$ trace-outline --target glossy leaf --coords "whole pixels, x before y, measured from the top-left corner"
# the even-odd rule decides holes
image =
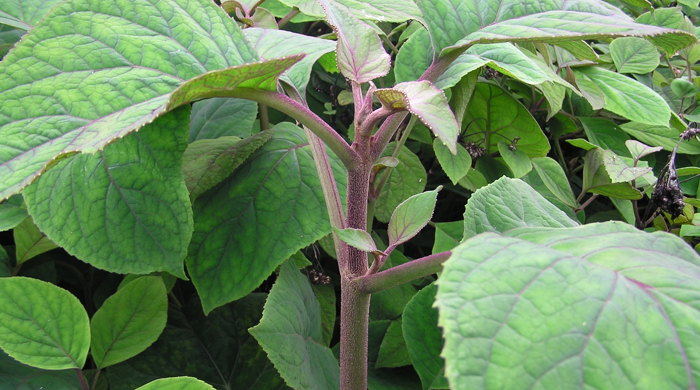
[[[238,27],[222,10],[207,0],[174,0],[155,4],[147,0],[136,0],[125,3],[78,0],[62,3],[53,10],[50,18],[33,29],[0,63],[0,73],[6,75],[0,82],[0,173],[3,179],[0,189],[0,199],[4,199],[24,188],[55,159],[74,152],[96,152],[109,143],[150,122],[163,112],[172,92],[185,81],[205,72],[229,67],[256,60],[257,56],[245,41]]]
[[[442,188],[441,186],[436,189],[411,196],[396,207],[389,222],[388,231],[389,245],[395,247],[411,239],[423,229],[428,223],[432,217],[436,205],[438,192]]]
[[[486,148],[488,153],[494,153],[498,151],[498,141],[512,140],[516,137],[520,138],[517,144],[518,149],[531,157],[545,156],[549,150],[549,142],[536,121],[525,107],[515,99],[508,95],[506,91],[495,85],[483,83],[478,83],[475,88],[474,94],[467,109],[463,123],[468,124],[464,137],[465,141],[474,142]]]
[[[15,260],[18,265],[23,263],[30,259],[48,251],[55,249],[58,246],[45,236],[37,227],[31,218],[27,218],[13,229],[13,237],[15,244]]]
[[[98,368],[105,368],[130,358],[142,352],[158,339],[166,324],[168,305],[165,286],[161,278],[153,276],[139,277],[120,289],[106,300],[95,314],[91,320],[91,354]]]
[[[193,296],[180,307],[170,305],[168,313],[168,322],[162,334],[153,345],[138,355],[121,363],[109,367],[106,371],[111,390],[132,390],[158,378],[177,376],[194,376],[218,388],[279,390],[286,389],[282,380],[254,338],[248,333],[247,329],[259,323],[266,295],[261,293],[253,293],[237,301],[213,311],[207,316],[203,314],[197,298]]]
[[[620,73],[637,73],[641,74],[653,71],[659,64],[659,54],[656,48],[650,42],[640,38],[634,37],[624,37],[613,40],[610,45],[610,53],[614,62],[615,66]]]
[[[284,123],[277,126],[272,138],[218,186],[199,197],[194,205],[195,231],[192,238],[187,259],[188,272],[200,295],[205,312],[246,295],[258,286],[285,260],[300,249],[309,245],[330,232],[325,205],[310,149],[303,131],[290,123]],[[340,185],[344,188],[344,181],[339,161],[332,159]]]
[[[337,47],[336,52],[338,68],[345,77],[357,83],[364,83],[387,74],[390,69],[390,57],[383,48],[380,38],[372,28],[364,22],[352,16],[346,7],[329,0],[318,0],[324,10],[328,23],[333,27],[337,37]]]
[[[410,358],[413,366],[420,377],[424,390],[435,388],[448,388],[447,380],[444,376],[444,361],[440,354],[444,344],[441,332],[438,326],[438,310],[433,307],[438,285],[432,284],[423,288],[409,301],[404,310],[403,317],[403,333]]]
[[[550,203],[523,181],[502,177],[489,185],[478,190],[470,198],[465,209],[464,218],[464,240],[484,232],[505,232],[511,229],[528,226],[557,227],[570,227],[579,225],[563,212]]]
[[[26,219],[28,215],[23,205],[22,196],[16,195],[0,203],[0,231],[12,229],[25,219]]]
[[[192,105],[189,142],[204,139],[214,139],[225,136],[233,136],[244,138],[253,134],[253,126],[258,114],[257,103],[248,100],[231,98],[214,98],[196,102]]]
[[[670,119],[671,111],[664,99],[655,92],[637,81],[628,77],[599,67],[587,67],[574,69],[577,86],[582,90],[592,88],[603,93],[603,108],[633,121],[649,124],[662,125],[667,125]]]
[[[620,128],[627,133],[640,141],[650,145],[657,145],[668,151],[672,151],[678,145],[678,153],[695,155],[700,154],[700,141],[694,138],[690,140],[678,143],[679,137],[682,131],[668,126],[657,126],[634,122],[630,122],[620,125]]]
[[[340,384],[338,363],[330,349],[323,344],[322,336],[320,307],[313,293],[308,279],[301,274],[288,262],[281,267],[279,276],[267,299],[260,324],[250,329],[250,333],[257,339],[287,384],[296,389],[338,389]]]
[[[29,30],[37,23],[55,6],[61,2],[61,0],[8,0],[2,4],[2,10],[0,10],[0,24],[4,24],[25,30]]]
[[[461,144],[456,144],[457,155],[452,154],[448,148],[438,139],[436,138],[433,144],[434,151],[440,165],[445,173],[454,185],[455,184],[466,175],[471,167],[472,161],[471,155],[467,151]]]
[[[312,66],[321,56],[334,50],[336,46],[333,41],[280,30],[253,28],[247,28],[243,30],[245,36],[262,59],[270,59],[301,54],[305,55],[303,59],[291,67],[282,75],[281,79],[296,88],[303,97],[309,80]]]
[[[375,216],[379,221],[388,222],[394,209],[404,200],[413,195],[423,191],[427,180],[427,174],[419,158],[405,146],[402,146],[397,156],[396,156],[400,162],[395,168],[382,172],[377,176],[388,175],[384,185],[380,193],[375,202]],[[388,147],[384,155],[392,155],[396,146],[397,145],[392,143]]]
[[[366,252],[378,252],[376,245],[369,233],[363,230],[350,228],[340,229],[333,228],[333,232],[337,235],[340,240],[353,247]]]
[[[214,390],[214,387],[202,381],[192,377],[174,377],[172,378],[165,378],[156,380],[138,388],[135,390]]]
[[[650,388],[690,388],[700,369],[697,358],[700,354],[697,343],[699,314],[697,279],[700,275],[700,257],[680,239],[665,233],[644,234],[628,224],[611,222],[571,228],[525,228],[512,231],[513,238],[489,233],[467,241],[455,249],[438,281],[437,305],[439,310],[439,325],[444,329],[446,372],[452,388],[515,388],[530,387],[582,389],[587,387],[608,388],[631,388],[643,383]]]
[[[375,94],[386,108],[406,110],[420,119],[446,146],[453,154],[457,154],[456,147],[457,137],[460,130],[456,119],[449,106],[445,93],[428,81],[402,82],[389,89],[377,89]]]
[[[668,53],[672,54],[696,41],[694,36],[683,31],[673,30],[631,22],[617,16],[607,16],[586,12],[556,11],[548,11],[506,20],[486,26],[466,36],[454,44],[444,49],[440,55],[445,55],[452,52],[458,53],[475,44],[484,43],[517,42],[533,42],[554,43],[566,40],[583,40],[603,38],[631,36],[645,36],[650,41]]]
[[[200,140],[189,144],[183,155],[183,173],[190,196],[193,200],[225,179],[253,153],[268,141],[272,137],[272,132],[263,132],[242,140],[237,137],[230,137],[226,136],[211,140]]]
[[[140,131],[111,144],[99,153],[75,155],[62,160],[23,192],[29,211],[38,227],[47,237],[70,253],[96,267],[114,272],[144,274],[156,271],[165,271],[184,278],[183,262],[192,230],[192,217],[189,198],[181,172],[181,156],[185,148],[187,134],[182,126],[189,119],[188,110],[184,108],[165,115]]]
[[[90,344],[90,331],[87,313],[78,299],[67,291],[52,284],[40,280],[23,277],[0,278],[0,296],[2,300],[0,307],[0,347],[10,356],[20,362],[40,369],[57,370],[72,368],[81,369],[85,362]]]

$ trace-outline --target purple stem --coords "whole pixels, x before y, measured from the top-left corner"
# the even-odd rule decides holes
[[[452,254],[451,250],[416,259],[408,262],[377,273],[361,277],[358,281],[361,290],[369,294],[374,293],[406,283],[419,278],[439,272],[442,267],[442,263],[448,259]]]

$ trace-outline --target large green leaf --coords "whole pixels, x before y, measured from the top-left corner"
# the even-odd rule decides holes
[[[406,110],[420,119],[443,143],[453,154],[457,154],[456,145],[459,132],[459,126],[455,117],[449,106],[445,93],[428,81],[413,81],[396,84],[392,89],[379,89],[374,92],[384,106],[390,109],[399,109]]]
[[[324,9],[328,23],[334,28],[337,38],[337,47],[336,52],[338,68],[345,77],[358,83],[366,82],[385,75],[389,72],[391,58],[384,50],[380,39],[375,30],[364,22],[352,16],[349,10],[344,6],[328,0],[318,0]]]
[[[198,379],[191,377],[173,377],[171,378],[165,378],[156,380],[138,388],[137,390],[216,390],[212,386]]]
[[[327,214],[314,162],[303,131],[290,123],[284,123],[277,126],[272,138],[221,184],[199,197],[194,205],[195,232],[192,237],[187,260],[188,271],[200,295],[205,312],[209,312],[214,308],[248,294],[270,275],[275,268],[301,248],[309,245],[330,232]],[[336,177],[344,189],[344,181],[339,163],[333,158]]]
[[[167,310],[168,305],[165,286],[161,278],[154,276],[144,276],[129,283],[107,299],[97,311],[91,320],[91,355],[99,369],[110,366],[130,358],[142,352],[158,339],[166,324]]]
[[[472,195],[465,209],[464,218],[464,239],[469,238],[483,232],[504,232],[518,227],[531,226],[556,227],[570,227],[578,225],[563,212],[549,202],[527,184],[519,179],[510,179],[506,177],[502,177],[489,185],[478,190]]]
[[[192,106],[190,122],[190,132],[189,141],[192,142],[196,140],[207,139],[213,139],[225,136],[235,136],[243,138],[247,137],[253,134],[254,123],[258,113],[257,103],[249,100],[230,98],[214,98],[196,102]]]
[[[64,0],[5,0],[2,5],[2,9],[0,9],[0,24],[4,24],[25,30],[29,30],[45,15],[56,5]]]
[[[603,15],[616,16],[620,22],[631,20],[622,11],[609,4],[597,0],[559,1],[554,0],[532,1],[525,1],[518,3],[513,3],[508,0],[492,0],[488,1],[468,0],[418,0],[417,4],[422,12],[438,52],[444,48],[454,44],[470,34],[476,31],[498,22],[530,14],[555,10],[562,10],[588,12]]]
[[[438,326],[438,310],[433,306],[437,289],[436,284],[431,284],[418,292],[405,306],[403,314],[403,333],[410,358],[414,368],[420,377],[424,390],[435,388],[442,389],[447,389],[448,385],[444,375],[444,360],[439,356],[444,344],[441,332]]]
[[[472,161],[471,155],[467,151],[461,144],[456,144],[456,148],[457,154],[452,154],[449,150],[440,140],[436,138],[433,143],[433,148],[437,159],[445,173],[454,185],[455,184],[466,175],[471,167]]]
[[[26,210],[23,206],[22,196],[16,195],[0,203],[0,232],[14,228],[28,216]]]
[[[338,363],[330,349],[323,342],[322,336],[320,307],[307,278],[298,271],[291,263],[287,262],[281,267],[279,276],[267,299],[260,324],[250,329],[250,333],[256,338],[287,384],[296,389],[310,389],[327,390],[338,389],[340,384]]]
[[[587,12],[557,11],[549,11],[524,16],[489,25],[467,35],[452,45],[445,48],[441,54],[462,52],[472,45],[481,43],[518,42],[533,42],[556,43],[566,40],[573,40],[577,41],[591,39],[631,36],[644,36],[669,54],[673,53],[695,42],[696,38],[687,32],[640,24],[632,22],[618,16],[608,16]]]
[[[664,99],[651,89],[631,78],[599,67],[574,68],[577,86],[582,90],[592,90],[602,92],[603,102],[603,108],[636,122],[659,125],[668,125],[671,115],[671,111]]]
[[[165,271],[184,278],[183,262],[192,230],[192,214],[189,198],[181,172],[181,157],[185,148],[187,134],[183,126],[189,118],[188,109],[183,108],[168,114],[141,130],[109,145],[100,153],[76,155],[63,159],[24,191],[25,201],[36,224],[51,240],[77,257],[97,267],[114,272],[143,274],[155,271]]]
[[[226,306],[216,309],[206,316],[202,312],[198,299],[194,296],[180,307],[170,305],[168,315],[168,323],[162,334],[153,345],[138,355],[121,363],[109,367],[106,371],[111,390],[132,390],[153,380],[164,377],[177,376],[194,376],[220,389],[258,389],[273,390],[287,388],[254,338],[248,333],[248,329],[259,322],[265,300],[265,294],[254,293]]]
[[[625,37],[615,39],[610,45],[610,53],[613,60],[618,71],[622,73],[647,73],[653,71],[659,64],[659,54],[656,48],[649,42],[643,39],[635,37]]]
[[[328,40],[281,30],[254,28],[248,28],[243,31],[245,36],[262,59],[270,59],[301,54],[306,54],[303,59],[291,67],[280,78],[295,87],[303,97],[309,80],[312,66],[323,54],[333,51],[336,46],[335,42]]]
[[[510,142],[518,136],[517,149],[532,157],[545,156],[549,150],[550,146],[548,141],[537,122],[523,105],[498,86],[486,83],[478,83],[466,111],[463,123],[468,124],[464,139],[481,145],[486,148],[488,153],[498,152],[498,142]]]
[[[635,122],[630,122],[620,125],[621,129],[630,135],[647,144],[654,146],[660,146],[667,151],[671,151],[677,146],[677,152],[683,154],[688,154],[695,155],[700,154],[700,142],[695,138],[685,141],[679,143],[679,137],[683,130],[676,129],[667,125],[661,126],[651,125]]]
[[[6,76],[0,80],[0,175],[3,179],[0,185],[0,199],[4,199],[26,186],[54,160],[62,155],[80,151],[95,152],[114,140],[152,121],[163,112],[171,93],[185,81],[205,72],[255,61],[257,57],[234,22],[219,8],[207,0],[171,0],[154,3],[150,1],[108,2],[77,0],[62,3],[53,10],[52,14],[28,33],[0,64],[0,73]]]
[[[437,306],[439,310],[439,325],[444,329],[446,372],[451,387],[492,389],[503,388],[647,388],[652,389],[693,388],[700,373],[700,346],[696,341],[700,335],[700,291],[697,281],[700,276],[700,259],[693,249],[677,237],[664,233],[647,234],[619,221],[571,228],[525,228],[511,231],[512,238],[489,233],[472,238],[455,249],[438,281]]]
[[[58,370],[72,368],[81,369],[85,362],[90,344],[90,331],[87,313],[78,299],[67,291],[52,284],[40,280],[22,277],[0,278],[0,347],[9,355],[20,362],[40,369]]]
[[[400,163],[395,167],[386,169],[376,176],[388,175],[380,193],[375,202],[375,216],[379,221],[388,222],[394,209],[403,201],[409,197],[424,190],[427,179],[427,174],[419,158],[403,145],[396,156]],[[397,144],[391,143],[388,147],[384,154],[385,156],[392,155]]]
[[[346,7],[351,14],[356,18],[390,22],[402,22],[411,19],[415,19],[420,20],[421,12],[412,0],[334,0],[334,2]],[[317,0],[279,0],[284,4],[290,7],[297,7],[303,13],[310,16],[321,18],[325,15],[321,6]]]

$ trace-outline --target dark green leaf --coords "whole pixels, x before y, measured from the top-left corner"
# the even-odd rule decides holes
[[[245,138],[253,134],[253,126],[258,113],[257,103],[247,100],[231,98],[214,98],[196,102],[192,105],[192,109],[190,121],[190,132],[189,141],[192,142],[196,140],[207,139],[213,139],[225,136],[236,136],[241,138]]]
[[[25,219],[26,219],[28,215],[23,205],[22,197],[19,195],[15,195],[0,203],[0,231],[12,229]]]
[[[434,223],[435,231],[435,235],[432,253],[437,253],[450,250],[459,244],[462,240],[464,229],[464,221],[456,221],[452,222]]]
[[[37,227],[31,218],[27,218],[13,229],[13,236],[15,244],[15,259],[17,265],[21,264],[34,257],[51,250],[57,248],[57,245],[47,238]]]
[[[457,154],[452,154],[446,146],[441,141],[436,138],[433,144],[433,148],[438,161],[446,174],[453,184],[457,184],[468,172],[471,167],[472,160],[471,156],[461,144],[456,145]]]
[[[497,145],[499,153],[512,173],[514,178],[519,178],[527,174],[533,167],[529,157],[523,152],[519,150],[516,145],[513,149],[510,148],[511,144],[507,144],[501,141]]]
[[[398,367],[410,365],[411,363],[404,339],[402,328],[402,320],[398,319],[391,322],[383,339],[380,346],[375,365],[375,368],[394,367]]]
[[[57,390],[73,390],[81,388],[76,375],[75,370],[71,369],[67,370],[41,370],[20,363],[8,356],[4,352],[0,351],[0,388],[18,390],[42,390],[46,389]]]

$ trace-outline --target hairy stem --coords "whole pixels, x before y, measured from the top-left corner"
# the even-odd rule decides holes
[[[340,342],[340,390],[350,390],[367,389],[368,326],[369,318],[370,294],[361,291],[353,280],[342,278],[341,285]]]
[[[447,260],[451,255],[452,251],[445,251],[410,261],[383,271],[358,278],[359,288],[366,293],[371,294],[403,284],[419,278],[424,277],[439,272],[443,262]]]

